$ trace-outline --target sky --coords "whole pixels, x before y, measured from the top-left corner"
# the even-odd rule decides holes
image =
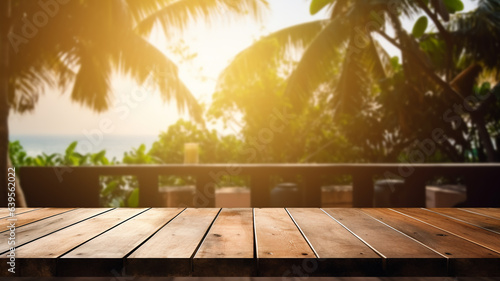
[[[145,95],[137,95],[141,91],[148,90],[127,78],[116,74],[112,79],[112,105],[110,110],[99,114],[70,100],[70,91],[62,92],[58,89],[47,89],[40,98],[34,112],[21,115],[11,113],[9,121],[10,135],[84,135],[99,131],[105,134],[116,135],[157,135],[180,118],[189,119],[187,115],[178,112],[174,101],[165,104],[161,99],[159,93],[152,93]],[[260,37],[288,26],[328,17],[325,10],[312,17],[309,13],[309,0],[269,0],[270,8],[263,20],[258,23],[249,19],[229,23],[223,22],[207,26],[203,24],[196,24],[183,33],[182,42],[178,39],[167,41],[159,31],[152,34],[149,39],[156,47],[166,53],[172,60],[178,64],[180,77],[199,101],[204,104],[209,104],[219,74],[235,55]],[[193,59],[186,61],[179,56],[172,55],[171,48],[178,45],[186,47],[186,54],[197,54]],[[467,10],[475,5],[469,0],[465,0]],[[393,55],[397,55],[397,51],[390,47],[389,52]],[[215,125],[212,127],[222,132],[222,126]]]

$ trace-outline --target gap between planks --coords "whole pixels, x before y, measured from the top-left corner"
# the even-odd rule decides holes
[[[472,224],[465,222],[424,209],[417,209],[405,208],[393,209],[391,208],[392,211],[399,213],[411,218],[427,224],[453,235],[460,237],[473,243],[498,253],[500,253],[500,244],[491,242],[492,239],[500,241],[500,236],[495,232],[484,229]],[[435,219],[442,217],[444,219],[438,222]],[[427,213],[432,216],[428,216],[424,213]]]
[[[301,234],[302,236],[305,240],[313,252],[316,258],[320,258],[320,257],[313,246],[296,221],[290,213],[288,209],[289,208],[285,208],[285,210]]]
[[[62,213],[55,216],[34,222],[21,227],[19,231],[16,236],[16,248],[18,248],[25,245],[42,238],[87,220],[113,210],[113,208],[90,208],[88,209],[78,209],[72,210],[68,212]],[[48,232],[44,233],[40,235],[34,235],[31,237],[25,238],[25,235],[30,236],[37,229],[32,229],[34,225],[36,226],[46,220],[53,220],[62,218],[68,215],[68,213],[72,214],[80,212],[84,213],[90,213],[90,216],[84,215],[73,221],[73,218],[69,218],[70,223],[67,224],[63,221],[57,221],[52,225],[56,225],[53,229]],[[5,254],[10,250],[0,248],[0,256]],[[41,230],[44,230],[42,226]],[[57,226],[59,224],[62,226]],[[6,234],[2,233],[4,235]]]

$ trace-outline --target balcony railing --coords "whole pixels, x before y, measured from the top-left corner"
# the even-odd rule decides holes
[[[287,177],[301,176],[300,191],[302,195],[302,205],[306,207],[321,207],[321,187],[323,183],[323,176],[344,175],[352,175],[353,195],[353,207],[373,207],[374,189],[374,179],[398,177],[404,179],[405,198],[401,198],[404,207],[425,207],[426,198],[425,189],[426,183],[438,176],[462,179],[467,188],[467,206],[476,207],[489,207],[500,206],[500,164],[298,164],[205,164],[189,165],[137,165],[69,167],[65,166],[49,167],[19,167],[19,173],[22,186],[30,206],[85,207],[99,207],[100,186],[99,181],[100,176],[121,175],[132,175],[137,177],[139,188],[139,206],[156,207],[163,206],[159,189],[159,177],[166,175],[190,175],[196,177],[195,207],[215,207],[215,189],[220,176],[246,176],[250,178],[251,201],[252,207],[268,207],[270,204],[271,176]]]

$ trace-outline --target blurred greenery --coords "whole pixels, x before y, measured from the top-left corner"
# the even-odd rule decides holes
[[[49,155],[45,153],[34,156],[29,156],[19,141],[9,142],[9,155],[13,166],[77,166],[131,164],[151,164],[184,163],[184,142],[196,142],[200,144],[200,162],[205,163],[225,163],[232,162],[236,163],[242,161],[241,152],[244,143],[234,135],[221,136],[214,130],[210,131],[196,123],[180,120],[175,124],[169,127],[166,132],[161,133],[157,140],[153,144],[149,152],[144,144],[125,152],[121,161],[107,159],[105,150],[94,153],[80,154],[77,150],[78,143],[76,141],[69,144],[64,153],[54,153]],[[100,197],[101,206],[114,207],[138,207],[138,183],[136,178],[132,176],[110,176],[102,175],[100,179],[101,192]],[[191,185],[195,184],[195,177],[189,176],[164,175],[160,177],[160,186],[174,186]],[[232,177],[222,177],[217,185],[224,186],[245,186],[246,181],[244,177],[230,176]]]
[[[19,141],[14,141],[9,143],[9,156],[14,167],[25,166],[77,166],[100,165],[108,165],[121,164],[116,161],[109,161],[104,150],[94,153],[81,154],[75,151],[78,144],[76,141],[69,144],[64,153],[54,153],[49,155],[45,153],[34,156],[29,156]],[[124,207],[122,206],[134,207],[138,207],[138,184],[135,178],[127,176],[101,176],[99,180],[101,188],[100,199],[101,206],[112,207]],[[126,152],[123,159],[129,161],[135,160],[136,154],[133,154],[136,150],[134,149],[130,154],[134,155],[130,156]],[[136,158],[139,159],[142,155]]]
[[[10,143],[9,151],[13,166],[30,166],[142,164],[179,164],[184,162],[184,143],[199,143],[199,163],[308,163],[373,162],[491,162],[500,160],[500,89],[499,80],[500,0],[480,0],[475,9],[464,13],[461,0],[407,1],[373,0],[368,1],[312,0],[310,7],[311,15],[329,7],[331,18],[292,26],[265,36],[238,54],[219,77],[210,105],[203,119],[235,130],[233,134],[222,134],[198,122],[180,120],[162,132],[149,150],[144,144],[125,152],[121,161],[108,160],[105,151],[83,154],[76,152],[77,142],[71,143],[64,153],[45,154],[29,156],[18,141]],[[101,176],[101,203],[107,206],[138,206],[138,183],[134,177]],[[162,186],[192,185],[196,181],[193,176],[164,175],[159,179]],[[379,41],[382,37],[401,51],[400,57],[391,57]],[[217,185],[246,185],[247,179],[240,177],[225,177]],[[171,48],[189,60],[195,56],[184,43]],[[403,20],[414,20],[411,32],[403,28]],[[444,141],[435,141],[435,129],[441,129]],[[396,14],[387,7],[390,3],[395,4]],[[416,151],[425,156],[415,159]],[[359,31],[360,26],[373,28]],[[387,26],[391,26],[392,32],[387,33]]]
[[[498,50],[500,39],[500,0],[479,0],[471,11],[464,11],[462,0],[410,1],[372,0],[311,0],[309,13],[314,14],[323,9],[328,10],[329,18],[288,27],[265,36],[237,54],[219,77],[213,105],[209,112],[215,118],[231,119],[237,116],[236,111],[243,115],[237,122],[242,129],[243,139],[247,142],[269,123],[269,108],[286,109],[297,116],[288,125],[282,139],[274,138],[282,147],[270,145],[257,156],[257,162],[281,161],[320,162],[324,161],[363,162],[500,162],[499,112],[500,100],[496,94],[500,91],[500,58]],[[388,43],[399,52],[398,57],[390,57]],[[272,147],[276,147],[287,156],[283,157],[271,151]],[[321,148],[321,154],[308,151],[308,147]],[[420,147],[431,142],[433,146],[426,151]],[[299,133],[309,129],[314,133],[310,136]],[[443,136],[443,140],[434,140],[437,131]],[[405,26],[408,21],[414,23],[409,32]],[[325,118],[319,117],[315,110],[323,114]],[[320,120],[319,126],[315,126],[314,120]]]
[[[219,22],[222,17],[235,19],[252,18],[258,21],[268,5],[265,0],[221,0],[199,1],[184,0],[110,1],[0,1],[0,53],[2,57],[2,68],[0,74],[0,166],[2,170],[7,170],[9,112],[26,112],[34,110],[39,99],[47,88],[57,88],[62,92],[70,92],[71,100],[97,112],[102,112],[113,107],[111,78],[114,73],[120,73],[142,85],[146,83],[158,92],[165,101],[175,101],[180,112],[185,112],[202,124],[202,108],[178,75],[178,67],[169,57],[147,39],[154,30],[162,31],[169,44],[192,24]],[[35,157],[19,156],[33,165],[76,165],[93,164],[105,159],[99,155],[80,155],[69,150],[65,155],[40,155]],[[140,156],[140,147],[131,157],[138,161],[148,161]],[[133,204],[136,200],[134,191],[126,204]],[[0,182],[7,183],[6,174],[0,174]],[[7,202],[0,196],[2,206]]]

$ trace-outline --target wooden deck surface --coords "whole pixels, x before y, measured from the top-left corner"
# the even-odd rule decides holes
[[[430,276],[489,277],[500,277],[500,209],[485,208],[465,209],[422,209],[412,208],[390,209],[267,208],[220,209],[216,208],[199,209],[149,208],[87,208],[83,209],[67,208],[33,208],[16,210],[15,254],[16,274],[8,272],[9,238],[12,232],[6,227],[10,224],[8,212],[0,211],[0,224],[5,230],[0,233],[4,242],[0,245],[1,261],[0,270],[3,277],[17,276],[34,277],[64,276],[68,277],[87,276],[129,277],[134,276],[179,276],[208,277],[212,276],[289,277],[407,276],[422,277]]]

